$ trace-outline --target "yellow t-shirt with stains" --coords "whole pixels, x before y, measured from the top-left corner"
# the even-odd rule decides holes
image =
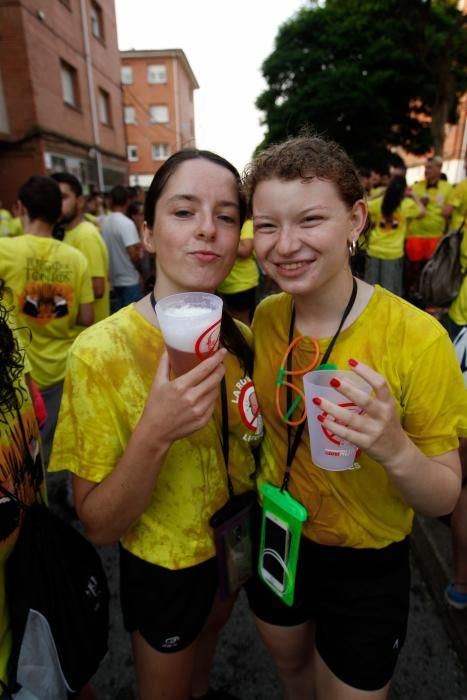
[[[107,477],[121,458],[140,418],[164,348],[163,336],[131,304],[80,335],[71,349],[49,471],[67,469],[85,479],[98,483]],[[180,569],[204,562],[216,554],[209,518],[228,500],[227,482],[220,437],[222,433],[220,397],[214,415],[205,427],[186,438],[174,441],[166,456],[149,505],[121,539],[122,546],[141,559],[171,569]],[[262,435],[262,418],[259,412],[251,379],[244,373],[235,357],[229,354],[225,359],[229,433],[229,471],[236,494],[253,488],[254,459],[250,448],[260,442]]]
[[[385,377],[395,401],[403,428],[420,450],[428,456],[435,456],[458,448],[458,436],[467,436],[467,394],[453,347],[446,332],[434,318],[412,306],[407,302],[377,285],[367,306],[356,320],[340,334],[332,351],[330,361],[342,369],[348,369],[348,358],[355,358],[371,367]],[[311,459],[308,431],[306,426],[292,466],[289,488],[291,494],[308,509],[309,517],[303,530],[306,537],[321,544],[359,548],[381,548],[404,538],[411,530],[413,512],[390,480],[384,467],[363,453],[358,460],[362,469],[337,472],[327,471],[314,465]],[[277,414],[275,406],[275,382],[288,341],[292,302],[291,296],[283,293],[266,298],[258,307],[253,322],[255,357],[254,381],[265,422],[265,437],[261,446],[261,464],[258,476],[259,486],[266,481],[280,486],[284,474],[287,450],[287,428]],[[310,364],[312,357],[311,341],[304,339],[295,348],[293,354],[293,369],[303,368]],[[320,340],[321,356],[329,345],[330,338]],[[294,336],[301,335],[296,328]]]

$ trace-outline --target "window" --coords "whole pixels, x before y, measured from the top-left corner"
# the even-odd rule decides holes
[[[160,123],[167,124],[169,121],[169,111],[167,105],[151,105],[149,110],[150,122],[153,123]]]
[[[147,66],[147,82],[150,84],[159,84],[167,82],[167,72],[166,65],[162,64],[152,64]]]
[[[152,160],[164,160],[168,158],[170,154],[169,145],[164,143],[157,143],[152,145]]]
[[[127,155],[128,161],[138,161],[138,146],[129,144],[127,147]]]
[[[127,85],[129,85],[133,83],[133,71],[131,66],[126,65],[122,65],[121,68],[121,80],[122,84]]]
[[[79,107],[78,96],[77,70],[65,62],[61,60],[61,74],[62,92],[64,103],[74,108]]]
[[[91,0],[90,7],[90,13],[91,31],[94,37],[102,41],[104,40],[103,21],[103,16],[101,7],[95,2]]]
[[[136,112],[135,107],[131,106],[124,106],[124,123],[127,124],[136,124]]]
[[[99,109],[100,123],[111,126],[110,96],[104,89],[99,89],[98,99]]]

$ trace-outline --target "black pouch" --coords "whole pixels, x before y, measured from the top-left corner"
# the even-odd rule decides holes
[[[256,501],[256,492],[248,491],[241,494],[232,496],[226,504],[212,515],[210,519],[210,524],[214,531],[216,554],[218,564],[219,590],[221,597],[226,598],[239,589],[252,575],[255,568],[253,560],[252,533],[252,523],[253,507]]]

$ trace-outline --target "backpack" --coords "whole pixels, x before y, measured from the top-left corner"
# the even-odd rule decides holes
[[[92,544],[73,527],[55,514],[43,503],[35,502],[26,509],[16,545],[6,564],[5,575],[7,604],[9,612],[12,637],[12,649],[8,666],[9,689],[13,690],[16,682],[42,700],[67,700],[69,692],[75,692],[84,686],[96,671],[107,650],[109,622],[109,592],[105,573],[99,555]]]
[[[448,307],[458,295],[466,272],[461,268],[460,251],[463,235],[464,221],[459,229],[448,233],[441,238],[431,258],[425,265],[421,273],[419,285],[419,293],[426,304],[441,307]]]

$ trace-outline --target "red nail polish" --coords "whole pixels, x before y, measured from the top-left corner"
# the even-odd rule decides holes
[[[355,359],[350,359],[349,358],[348,363],[351,367],[355,367],[359,364],[358,363]]]
[[[325,417],[321,414],[320,414],[317,416],[317,420],[322,423],[323,421],[324,423]]]
[[[321,399],[318,397],[314,397],[312,400],[315,405],[320,406],[321,404]]]
[[[341,382],[336,378],[332,378],[330,381],[330,385],[335,388],[337,388],[341,386]]]

